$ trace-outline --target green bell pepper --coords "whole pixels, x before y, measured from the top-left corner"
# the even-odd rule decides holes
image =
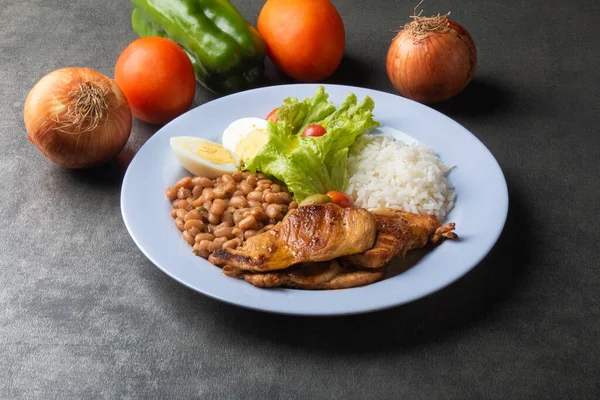
[[[256,87],[264,73],[265,42],[256,30],[242,17],[229,0],[131,0],[135,7],[132,14],[132,27],[138,36],[159,36],[168,38],[176,42],[186,51],[192,62],[198,82],[208,89],[219,94],[231,93]]]

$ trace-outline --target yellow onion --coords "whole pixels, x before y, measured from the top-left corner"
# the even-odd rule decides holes
[[[463,90],[471,80],[475,72],[477,61],[477,54],[475,45],[470,35],[463,26],[447,18],[449,14],[430,17],[422,17],[420,13],[411,17],[413,21],[405,25],[393,40],[389,48],[386,59],[386,67],[389,79],[400,94],[413,100],[423,103],[435,103],[447,100],[453,97]]]
[[[124,147],[130,135],[132,122],[132,115],[126,98],[115,82],[104,75],[89,68],[64,68],[52,72],[42,78],[31,90],[25,102],[24,111],[24,120],[29,139],[45,157],[58,165],[69,168],[82,168],[100,164],[116,156]]]

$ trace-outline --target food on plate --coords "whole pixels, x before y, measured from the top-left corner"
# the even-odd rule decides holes
[[[384,274],[383,268],[377,269],[363,269],[346,265],[337,260],[318,263],[303,264],[291,267],[287,269],[264,273],[249,273],[244,271],[241,276],[235,275],[229,275],[233,277],[240,277],[255,286],[264,288],[283,287],[302,289],[343,289],[367,285],[375,282],[383,278]],[[229,273],[224,270],[225,275]]]
[[[267,126],[268,140],[253,158],[244,161],[243,167],[253,172],[260,171],[285,183],[298,202],[313,194],[323,194],[331,190],[342,191],[347,184],[346,166],[349,148],[362,133],[380,124],[373,117],[374,101],[366,96],[360,103],[354,94],[350,93],[337,109],[330,100],[323,86],[319,86],[315,94],[311,97],[301,101],[296,98],[287,98],[275,113],[279,122],[269,121]],[[327,128],[327,133],[319,137],[302,137],[301,134],[307,126],[317,124]]]
[[[176,41],[187,53],[193,65],[197,80],[206,88],[217,93],[231,93],[255,87],[261,78],[264,70],[265,42],[255,28],[250,25],[228,0],[132,0],[135,7],[132,14],[132,27],[140,37],[153,36],[162,36]]]
[[[292,209],[298,206],[283,184],[272,182],[263,173],[253,174],[246,171],[237,171],[231,174],[224,174],[214,179],[200,176],[182,178],[173,186],[166,189],[166,196],[172,203],[173,208],[171,214],[175,221],[175,225],[182,233],[185,240],[192,246],[195,254],[207,259],[215,250],[223,248],[235,248],[243,244],[248,239],[272,228]]]
[[[170,139],[170,145],[173,153],[181,164],[186,169],[194,175],[206,177],[210,179],[216,178],[224,174],[232,174],[239,171],[239,160],[236,155],[219,144],[203,139],[195,137],[183,136],[181,137],[174,137]]]
[[[443,163],[431,148],[420,144],[408,145],[389,136],[377,136],[363,135],[351,149],[348,164],[349,183],[345,190],[355,201],[356,206],[368,208],[388,207],[421,214],[433,214],[442,220],[453,207],[456,196],[453,188],[446,179],[451,168]]]
[[[373,101],[367,97],[360,103],[352,93],[336,109],[320,85],[313,97],[302,100],[287,98],[281,106],[271,111],[265,119],[251,117],[234,120],[223,133],[222,145],[200,138],[180,137],[171,139],[173,151],[184,167],[197,176],[183,178],[165,192],[173,204],[172,215],[178,228],[197,255],[220,267],[225,275],[243,280],[258,287],[286,287],[304,289],[338,289],[366,285],[382,279],[387,265],[396,257],[404,257],[408,251],[439,243],[441,239],[456,239],[455,223],[441,223],[454,204],[456,196],[447,178],[451,168],[443,163],[432,149],[418,143],[409,145],[391,137],[372,134],[369,129],[379,124],[373,118]]]
[[[165,124],[189,109],[194,99],[196,84],[192,65],[189,59],[181,47],[171,40],[159,37],[145,37],[134,41],[125,48],[118,58],[115,68],[115,80],[127,98],[134,116],[146,122],[154,124]]]
[[[376,236],[376,225],[375,218],[367,210],[359,208],[344,208],[331,203],[303,206],[291,211],[283,220],[269,231],[251,238],[241,248],[216,250],[208,259],[215,265],[258,272],[282,269],[301,263],[325,261],[346,255],[360,253],[372,247]]]
[[[80,168],[94,166],[110,160],[123,149],[131,133],[132,119],[131,111],[126,98],[116,82],[90,68],[65,68],[51,72],[38,81],[28,94],[24,106],[24,121],[29,139],[47,159],[58,165],[69,168]]]
[[[328,192],[327,192],[326,196],[330,198],[332,202],[342,207],[354,207],[354,203],[352,199],[345,193],[338,191],[333,190]]]
[[[463,26],[456,22],[447,18],[449,14],[430,17],[421,17],[422,11],[417,14],[416,9],[410,23],[406,24],[393,40],[388,50],[386,58],[386,66],[388,77],[398,92],[402,95],[413,100],[424,103],[434,103],[447,100],[455,96],[465,88],[471,80],[475,73],[477,62],[477,53],[475,44],[471,36]]]
[[[267,0],[259,14],[257,28],[267,44],[267,52],[269,57],[278,68],[293,79],[304,82],[310,82],[319,81],[329,76],[336,70],[340,63],[343,55],[345,44],[345,33],[343,21],[335,7],[329,0]]]
[[[345,257],[341,259],[350,264],[368,268],[380,268],[386,265],[396,256],[404,257],[408,251],[426,246],[431,241],[434,245],[442,238],[456,238],[454,231],[455,224],[451,223],[444,225],[434,216],[409,213],[398,210],[385,208],[369,210],[375,217],[377,228],[377,236],[375,244],[365,252]]]

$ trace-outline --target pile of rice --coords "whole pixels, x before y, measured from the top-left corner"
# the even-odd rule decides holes
[[[348,162],[349,185],[346,191],[355,201],[356,206],[367,208],[387,207],[420,214],[435,214],[441,221],[453,207],[456,196],[451,185],[447,181],[447,176],[451,168],[443,163],[437,156],[434,150],[424,145],[408,145],[389,136],[363,135],[350,150]]]

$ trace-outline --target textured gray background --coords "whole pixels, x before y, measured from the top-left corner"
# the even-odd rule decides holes
[[[22,106],[29,89],[46,73],[64,66],[87,66],[111,76],[117,56],[135,36],[129,24],[131,4],[124,1],[0,0],[0,172],[0,399],[157,398],[413,398],[417,399],[510,398],[597,398],[600,394],[599,207],[598,70],[600,63],[599,1],[516,1],[474,0],[425,2],[428,13],[452,11],[452,17],[467,27],[479,48],[479,66],[474,82],[457,98],[437,108],[476,134],[499,160],[508,181],[511,208],[506,229],[493,253],[465,278],[445,290],[411,304],[388,311],[346,318],[310,319],[263,314],[226,305],[196,293],[171,280],[145,259],[126,232],[119,210],[120,183],[129,158],[157,128],[136,121],[127,147],[117,162],[96,170],[68,171],[49,164],[27,140],[22,118]],[[347,29],[346,58],[330,81],[394,92],[385,74],[384,58],[395,28],[406,22],[416,1],[336,0]],[[248,20],[255,24],[262,2],[233,0]],[[270,66],[265,84],[288,82]],[[199,92],[198,102],[210,101],[213,96]]]

